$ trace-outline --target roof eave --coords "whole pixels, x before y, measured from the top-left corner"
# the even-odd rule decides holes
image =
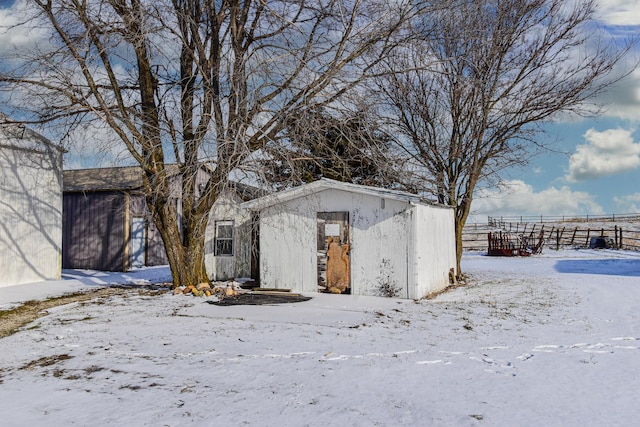
[[[242,204],[241,207],[250,210],[257,211],[301,197],[307,196],[322,191],[329,189],[333,189],[345,191],[349,191],[381,198],[387,198],[415,205],[420,205],[436,207],[445,207],[424,200],[419,196],[394,190],[382,189],[337,181],[326,178],[321,179],[308,184],[303,185],[277,193],[268,195]]]

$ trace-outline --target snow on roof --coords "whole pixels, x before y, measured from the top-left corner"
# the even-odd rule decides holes
[[[252,200],[241,205],[244,208],[252,210],[260,210],[275,205],[330,189],[338,190],[401,201],[413,204],[417,204],[426,205],[439,208],[449,208],[449,207],[433,203],[418,195],[402,191],[342,182],[326,178],[321,179],[310,183]]]

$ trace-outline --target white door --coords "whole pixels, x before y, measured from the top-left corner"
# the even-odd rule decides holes
[[[145,266],[146,228],[146,220],[141,217],[132,217],[131,232],[131,267],[141,267]]]

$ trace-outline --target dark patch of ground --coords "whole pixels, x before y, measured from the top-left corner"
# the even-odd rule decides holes
[[[18,307],[8,310],[0,311],[0,338],[8,336],[14,333],[24,326],[47,314],[46,309],[76,302],[97,301],[117,295],[121,295],[130,292],[137,292],[141,294],[152,295],[156,295],[166,293],[169,289],[165,286],[136,286],[116,285],[79,293],[71,294],[39,301],[28,301]]]
[[[283,293],[282,295],[278,294],[258,294],[246,293],[231,297],[226,297],[218,301],[207,301],[209,304],[222,306],[243,305],[265,305],[272,304],[293,303],[307,301],[312,298],[296,294],[291,294]]]

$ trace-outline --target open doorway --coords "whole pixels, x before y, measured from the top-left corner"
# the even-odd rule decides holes
[[[349,212],[318,212],[317,217],[317,250],[318,292],[342,293],[351,294],[350,271],[350,257]]]

